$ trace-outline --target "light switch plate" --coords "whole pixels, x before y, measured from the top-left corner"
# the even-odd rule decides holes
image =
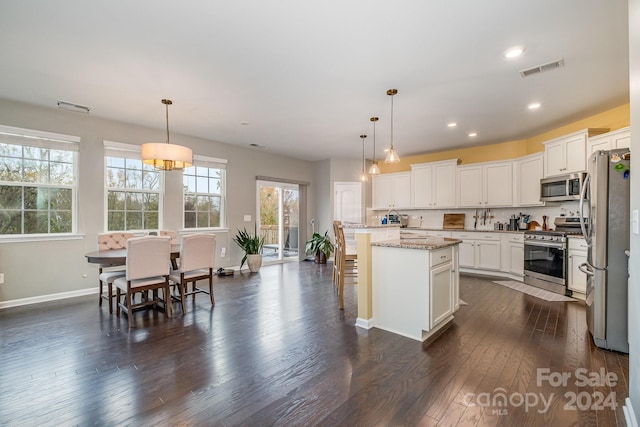
[[[245,222],[249,222],[253,220],[252,219],[251,215],[244,215],[244,220]]]
[[[633,210],[632,213],[632,230],[633,234],[637,235],[640,234],[639,227],[639,211],[637,210]]]

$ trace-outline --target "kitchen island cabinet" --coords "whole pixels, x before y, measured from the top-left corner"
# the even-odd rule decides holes
[[[437,333],[453,319],[453,314],[459,307],[458,239],[427,237],[425,238],[384,241],[372,244],[372,280],[373,326],[391,332],[417,340],[423,341]]]

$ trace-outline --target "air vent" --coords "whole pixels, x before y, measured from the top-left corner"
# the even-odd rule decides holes
[[[564,66],[564,59],[558,60],[541,65],[524,70],[520,71],[520,73],[523,78],[536,74],[557,69]]]
[[[78,104],[62,101],[57,101],[57,104],[59,108],[67,111],[77,112],[87,114],[89,114],[90,110],[90,107]]]

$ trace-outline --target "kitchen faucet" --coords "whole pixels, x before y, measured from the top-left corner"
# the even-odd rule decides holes
[[[387,221],[390,222],[390,214],[393,212],[395,212],[399,219],[400,215],[400,213],[395,209],[394,208],[390,208],[387,213],[386,218],[387,216]]]

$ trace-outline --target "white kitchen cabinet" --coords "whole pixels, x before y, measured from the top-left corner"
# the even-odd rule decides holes
[[[506,233],[502,235],[502,271],[511,275],[516,276],[521,279],[524,275],[524,233]]]
[[[458,163],[457,159],[445,161],[411,165],[411,206],[415,208],[446,208],[455,207],[456,203],[456,186],[455,182],[456,176],[456,167]]]
[[[459,265],[461,268],[497,271],[501,269],[501,239],[499,233],[481,232],[454,232],[451,233],[451,237],[462,240],[459,246]]]
[[[448,317],[454,313],[454,288],[453,277],[454,269],[453,264],[450,259],[449,262],[430,268],[430,310],[429,329],[433,328]]]
[[[401,209],[411,207],[411,176],[410,172],[397,173],[377,175],[373,177],[372,191],[373,193],[373,209]]]
[[[629,127],[620,129],[589,138],[587,142],[587,158],[597,150],[606,150],[626,148],[630,148],[630,140],[631,136]]]
[[[516,163],[517,175],[517,184],[515,193],[518,206],[539,206],[545,204],[540,199],[540,193],[541,189],[540,182],[544,175],[544,169],[543,152],[518,159]]]
[[[482,163],[465,166],[461,166],[457,168],[457,181],[458,195],[457,204],[460,207],[488,207],[513,206],[513,162],[502,162]]]
[[[608,131],[608,129],[590,128],[557,138],[543,143],[545,147],[544,152],[544,157],[545,177],[567,174],[586,170],[587,145],[587,138],[594,135],[598,135]]]
[[[587,279],[586,274],[579,270],[579,266],[587,261],[587,245],[584,238],[571,237],[569,238],[568,251],[568,264],[567,268],[568,272],[568,288],[573,291],[583,294],[586,294]]]

